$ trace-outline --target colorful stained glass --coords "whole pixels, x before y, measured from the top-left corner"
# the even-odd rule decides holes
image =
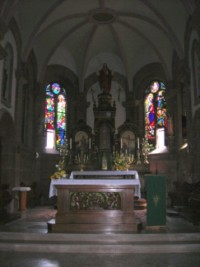
[[[61,90],[61,88],[59,84],[55,83],[53,83],[52,86],[52,90],[54,94],[59,94]]]
[[[160,90],[157,95],[157,126],[160,127],[166,127],[167,125],[167,119],[166,102],[164,96],[164,91],[162,90]]]
[[[48,112],[46,109],[45,116],[45,127],[47,130],[51,130],[54,129],[55,125],[54,126],[55,114],[54,112]]]
[[[49,111],[54,111],[54,98],[52,94],[52,96],[48,94],[46,96],[46,109]]]
[[[50,130],[54,130],[55,132],[55,144],[57,149],[59,149],[60,144],[64,143],[64,138],[66,134],[66,104],[67,106],[66,98],[66,94],[65,89],[61,87],[58,83],[52,83],[54,84],[49,84],[46,88],[46,97],[45,118],[45,128],[47,131]]]
[[[159,89],[159,83],[158,82],[154,82],[150,85],[151,91],[152,93],[156,93]]]
[[[145,112],[146,116],[145,121],[145,127],[147,138],[149,139],[155,135],[155,112],[154,95],[151,93],[150,93],[146,95],[145,102]]]
[[[155,80],[145,92],[144,108],[145,112],[145,132],[146,136],[150,142],[155,144],[156,135],[156,131],[158,128],[162,128],[167,126],[167,110],[165,98],[164,96],[165,92],[165,87],[164,83],[156,81]]]

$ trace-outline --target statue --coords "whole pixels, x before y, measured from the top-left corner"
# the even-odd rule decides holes
[[[106,63],[105,64],[104,62],[103,67],[98,73],[97,71],[98,78],[99,76],[99,81],[100,87],[104,94],[110,94],[112,78],[112,74],[111,70],[109,70]]]

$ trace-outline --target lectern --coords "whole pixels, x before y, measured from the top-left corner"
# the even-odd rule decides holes
[[[147,202],[147,226],[165,226],[166,224],[166,177],[163,175],[145,175],[145,186]]]

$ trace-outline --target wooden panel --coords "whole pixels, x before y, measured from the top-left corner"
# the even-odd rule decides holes
[[[49,227],[49,232],[102,232],[106,231],[121,232],[137,232],[137,227],[134,214],[134,205],[133,201],[134,191],[134,186],[130,185],[73,185],[69,185],[56,185],[58,192],[57,212],[55,221],[56,222]],[[98,203],[98,197],[104,196],[105,193],[105,198],[111,196],[111,197],[119,195],[119,197],[116,197],[118,202],[120,200],[119,206],[102,204],[101,198]],[[76,193],[81,191],[81,194],[77,194],[77,198],[82,197],[81,199],[77,199],[77,202],[82,204],[74,207],[70,201],[72,201],[72,194]],[[96,196],[95,203],[92,202],[95,195]],[[83,201],[87,201],[87,205],[83,205]]]

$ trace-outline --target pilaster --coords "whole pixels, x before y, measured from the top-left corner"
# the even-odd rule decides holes
[[[8,28],[4,21],[0,18],[0,41],[3,39],[8,30]]]
[[[16,110],[15,114],[16,126],[16,139],[19,144],[23,143],[22,142],[22,126],[23,116],[22,118],[23,112],[23,89],[28,83],[28,73],[27,69],[26,64],[22,62],[19,66],[15,73],[17,83],[16,90],[16,104],[15,102]]]
[[[7,54],[4,48],[0,45],[0,60],[2,60],[6,58]]]
[[[3,40],[4,37],[8,29],[6,25],[5,24],[1,18],[0,20],[0,41]],[[1,44],[0,47],[0,60],[4,59],[6,56],[6,52],[2,46]]]

